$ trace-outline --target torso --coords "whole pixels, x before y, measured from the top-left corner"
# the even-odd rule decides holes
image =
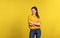
[[[29,16],[29,20],[30,20],[35,23],[36,21],[37,23],[38,19],[36,16],[31,16],[33,15]],[[30,30],[31,29],[35,29],[40,28],[40,25],[29,25]]]

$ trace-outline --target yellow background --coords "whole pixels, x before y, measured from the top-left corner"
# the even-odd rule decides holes
[[[37,6],[39,14],[41,18],[40,17],[41,21],[41,29],[42,35],[41,33],[41,38],[60,38],[60,0],[0,0],[0,38],[29,38],[29,33],[28,22],[27,18],[28,20],[28,15],[32,14],[31,13],[31,7],[33,6]]]

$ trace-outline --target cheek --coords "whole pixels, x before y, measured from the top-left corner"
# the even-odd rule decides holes
[[[36,11],[35,12],[36,14]]]
[[[31,12],[34,13],[34,11]]]

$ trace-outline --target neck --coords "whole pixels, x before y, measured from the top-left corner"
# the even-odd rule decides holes
[[[36,15],[34,14],[32,13],[32,15]]]
[[[34,15],[35,17],[35,14],[31,14]]]

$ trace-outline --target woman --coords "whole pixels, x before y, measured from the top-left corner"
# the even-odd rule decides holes
[[[38,11],[37,6],[36,8],[35,6],[31,8],[32,13],[28,18],[28,22],[30,30],[30,34],[29,38],[34,38],[34,35],[36,35],[36,38],[40,38],[41,34],[40,25],[40,18],[38,14]]]

